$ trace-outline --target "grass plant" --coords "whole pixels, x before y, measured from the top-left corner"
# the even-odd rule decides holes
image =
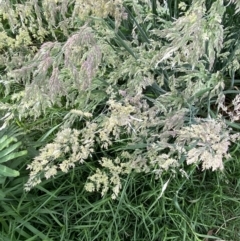
[[[152,175],[130,174],[123,182],[124,186],[120,196],[116,200],[112,200],[108,195],[102,197],[97,194],[88,193],[84,189],[84,182],[89,170],[77,167],[68,174],[61,174],[53,181],[44,181],[42,185],[37,187],[30,193],[22,193],[21,188],[26,178],[17,178],[8,183],[7,187],[9,191],[7,196],[1,200],[1,239],[14,241],[23,240],[66,240],[70,241],[81,240],[85,241],[100,240],[124,240],[128,241],[151,240],[195,240],[239,240],[240,208],[239,183],[235,177],[240,175],[240,169],[234,157],[226,166],[224,174],[214,173],[208,171],[203,173],[195,167],[189,168],[189,179],[184,179],[180,176],[165,175],[159,180],[155,180]],[[167,188],[162,192],[165,183]]]
[[[169,240],[190,241],[240,241],[240,165],[239,161],[240,77],[239,13],[240,5],[237,0],[225,1],[186,0],[146,1],[112,0],[92,1],[74,0],[14,1],[8,0],[0,2],[0,110],[1,126],[0,150],[11,150],[13,140],[25,151],[15,152],[15,156],[9,156],[5,170],[16,170],[15,178],[9,175],[1,182],[0,197],[0,241],[106,241],[165,241]]]

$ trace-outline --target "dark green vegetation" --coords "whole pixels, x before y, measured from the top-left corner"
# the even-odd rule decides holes
[[[1,119],[0,146],[0,241],[76,241],[80,240],[87,241],[158,241],[177,240],[181,241],[240,240],[240,165],[239,161],[240,77],[240,38],[239,21],[240,3],[236,0],[226,1],[212,0],[120,1],[49,0],[37,1],[0,0],[0,115]]]

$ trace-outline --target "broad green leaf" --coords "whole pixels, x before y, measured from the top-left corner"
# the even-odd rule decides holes
[[[3,136],[0,140],[0,151],[6,147],[9,146],[9,145],[11,142],[15,142],[18,140],[16,138],[12,137],[8,138],[8,136],[4,135],[6,136]]]
[[[2,175],[8,177],[15,177],[20,175],[20,174],[19,172],[8,167],[4,166],[0,164],[0,175]]]
[[[4,158],[0,158],[0,163],[3,163],[18,157],[23,156],[27,154],[27,151],[25,150],[23,151],[12,153],[3,157]]]
[[[19,142],[17,143],[13,145],[12,145],[6,149],[0,152],[0,159],[5,156],[7,155],[16,149],[21,145],[21,142]]]
[[[2,147],[2,143],[4,143],[7,139],[8,138],[7,135],[4,135],[0,140],[0,149]]]

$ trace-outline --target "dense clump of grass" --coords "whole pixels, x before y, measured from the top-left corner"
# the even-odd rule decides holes
[[[240,167],[233,158],[226,166],[224,174],[207,172],[203,173],[196,168],[189,169],[189,179],[183,179],[180,175],[175,177],[164,175],[159,181],[148,175],[130,174],[123,182],[123,190],[117,200],[113,200],[108,196],[101,197],[100,195],[88,193],[84,189],[84,183],[86,174],[84,169],[77,167],[67,175],[60,175],[53,181],[47,181],[36,188],[30,193],[26,194],[22,192],[23,179],[16,179],[8,183],[5,188],[8,194],[1,202],[1,212],[0,216],[1,224],[1,239],[14,241],[23,240],[84,240],[88,241],[97,240],[124,240],[128,241],[151,240],[202,240],[215,240],[219,239],[226,240],[239,240],[240,210],[239,206],[240,198],[239,193],[240,185],[236,178],[240,175]],[[216,238],[210,239],[210,235]]]
[[[157,240],[197,240],[240,240],[240,234],[240,189],[239,144],[240,92],[239,31],[238,27],[240,6],[238,1],[216,1],[194,0],[188,1],[168,0],[161,3],[155,0],[129,1],[125,0],[113,1],[51,0],[39,2],[30,1],[0,1],[0,98],[1,134],[10,134],[10,130],[15,130],[10,139],[4,143],[10,156],[5,168],[21,175],[5,177],[0,181],[0,239],[4,241],[31,240],[87,240],[134,241]],[[9,140],[16,140],[19,151],[13,155]]]

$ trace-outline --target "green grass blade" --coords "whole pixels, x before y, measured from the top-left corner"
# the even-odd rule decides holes
[[[129,15],[135,23],[136,24],[138,29],[141,34],[141,35],[145,42],[150,43],[149,39],[146,32],[145,31],[138,23],[136,19],[134,17],[131,11],[126,7],[125,7]]]
[[[147,147],[147,144],[145,143],[140,143],[133,145],[129,145],[122,147],[118,148],[117,150],[116,148],[116,151],[125,150],[133,150],[145,148]]]
[[[46,140],[46,138],[54,132],[58,127],[62,125],[62,123],[59,124],[52,128],[47,132],[40,138],[36,141],[39,142],[44,142],[42,141]]]
[[[136,60],[137,58],[132,50],[124,41],[117,33],[116,35],[116,39],[115,40],[117,44],[121,47],[124,47]]]
[[[188,99],[188,102],[190,102],[196,98],[199,98],[200,97],[207,92],[211,90],[211,88],[206,88],[204,89],[203,89],[199,91],[192,96]]]
[[[35,235],[36,235],[42,239],[48,241],[52,240],[50,239],[39,230],[37,229],[28,222],[23,222],[20,218],[16,217],[17,222],[18,221]]]
[[[5,197],[5,193],[1,190],[0,191],[0,200],[1,200]]]

